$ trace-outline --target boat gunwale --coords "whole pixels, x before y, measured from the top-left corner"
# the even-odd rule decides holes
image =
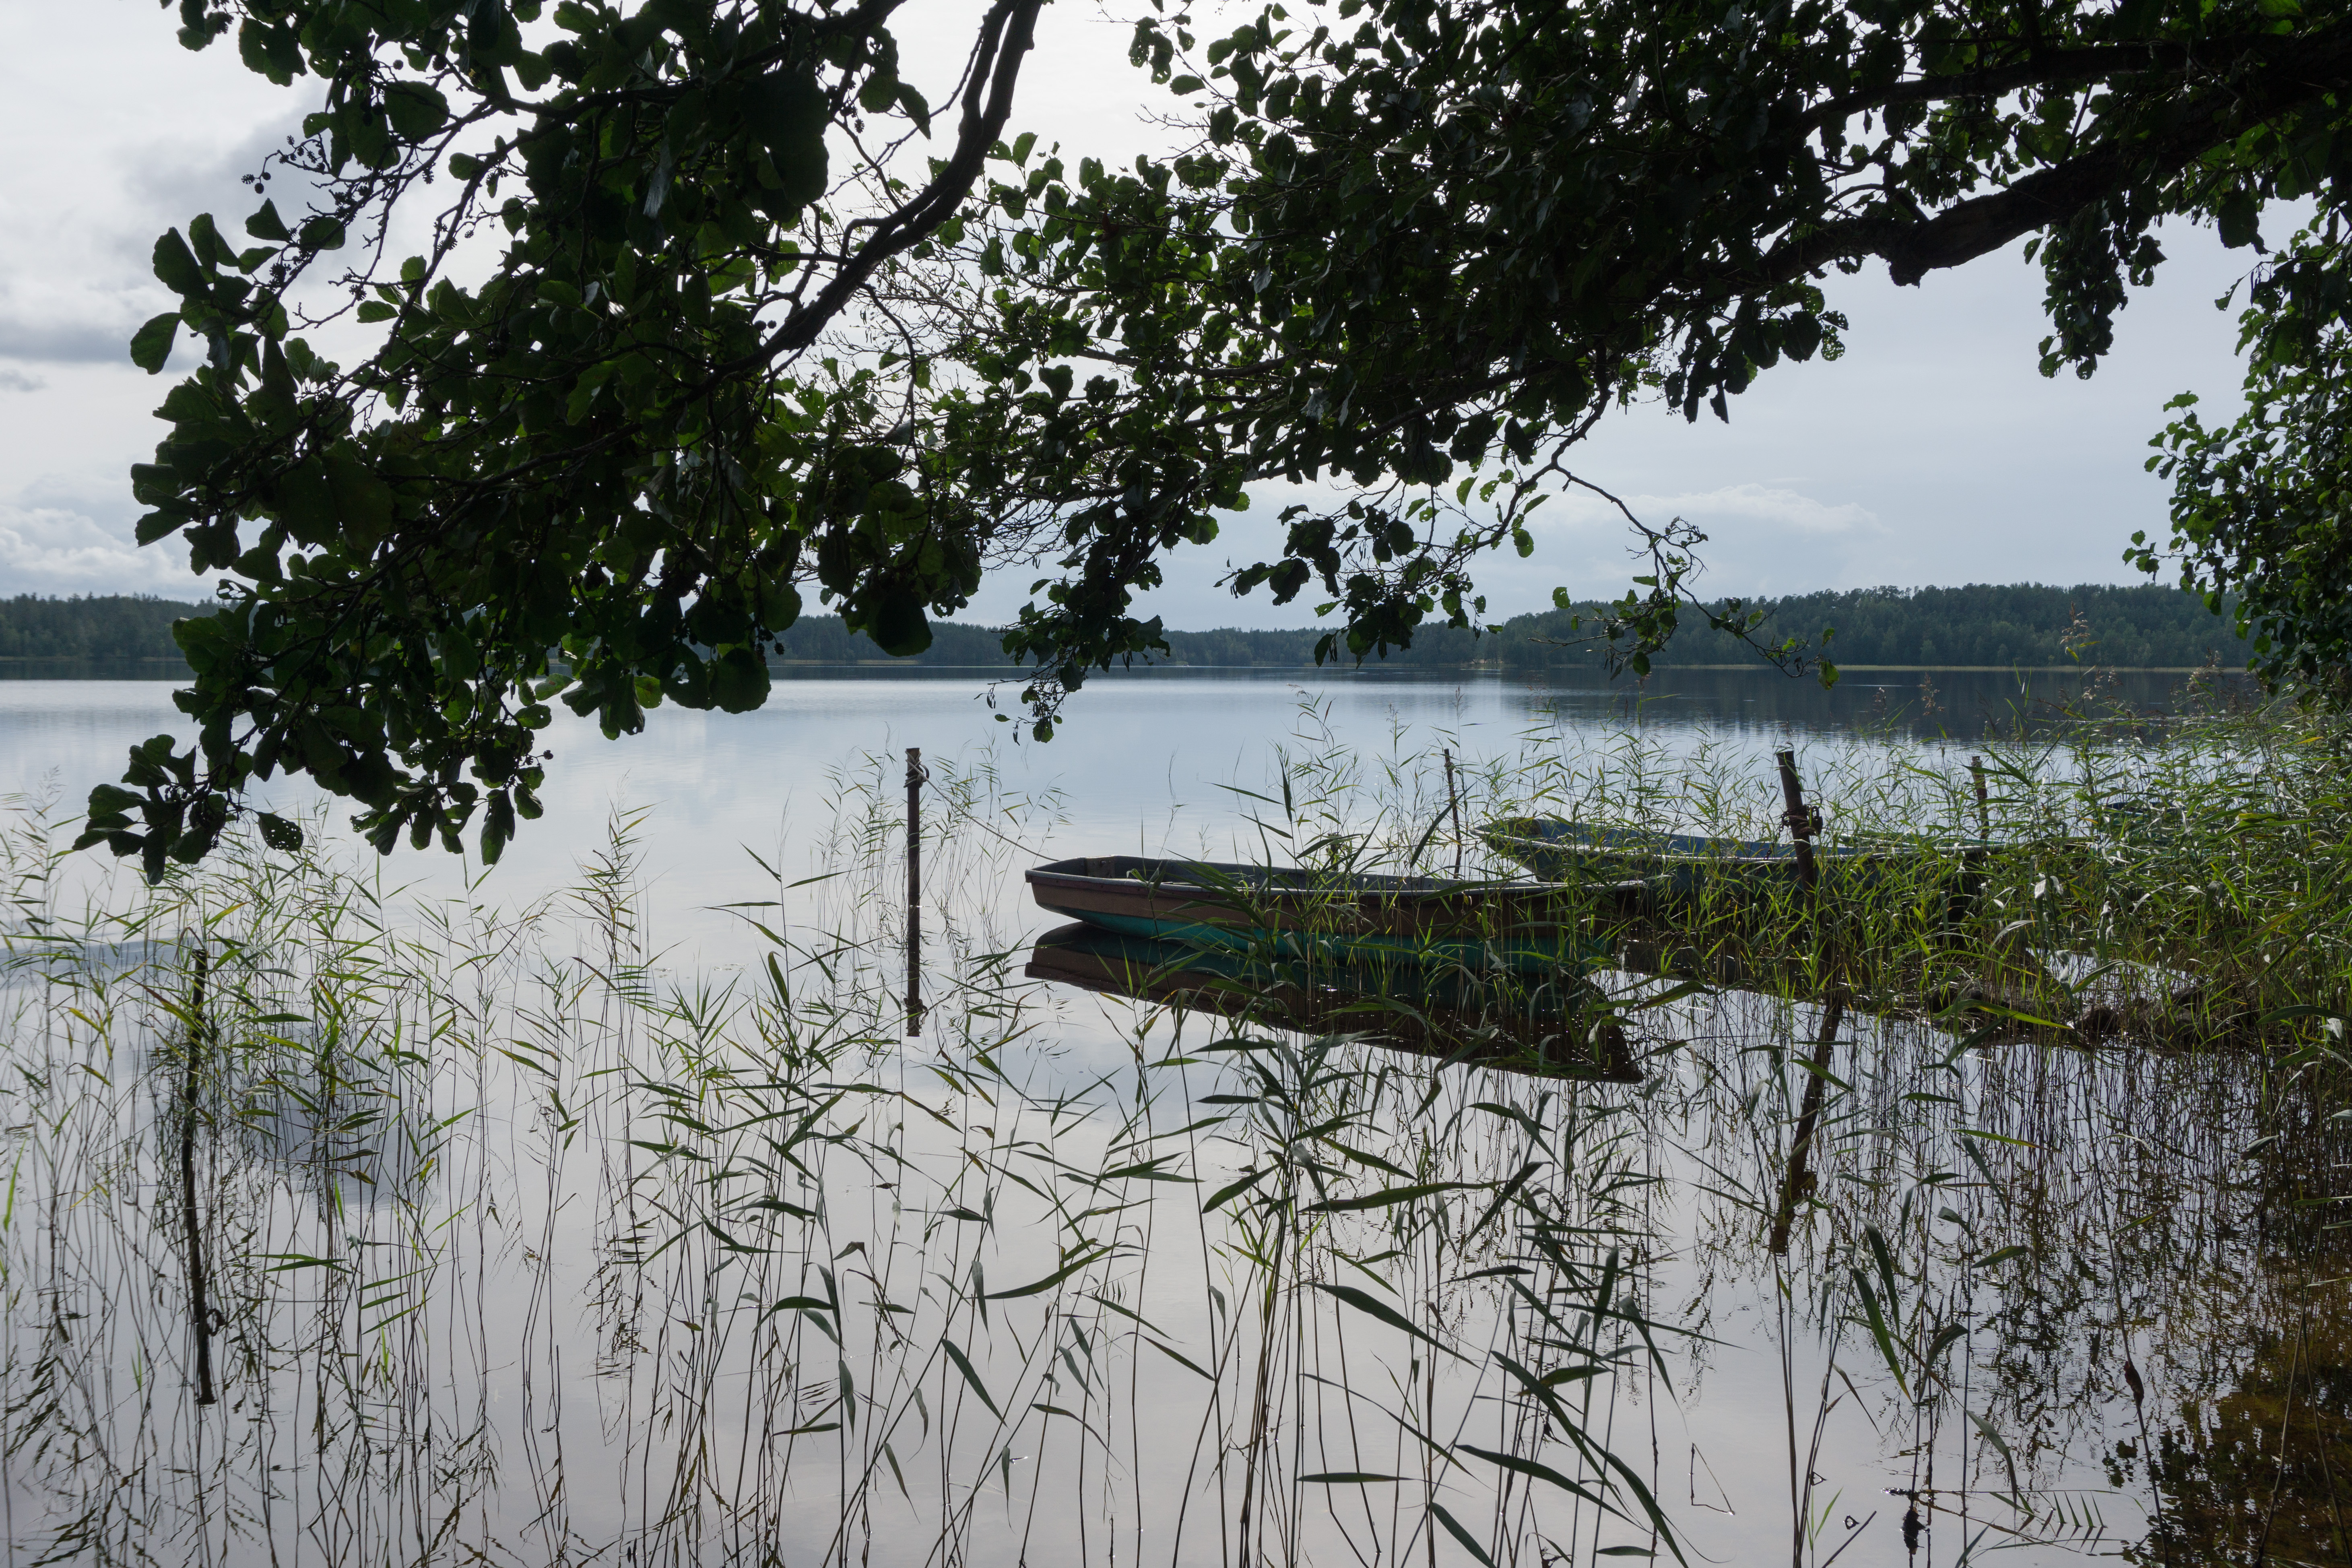
[[[1797,864],[1797,846],[1655,830],[1616,828],[1551,819],[1586,832],[1624,836],[1631,842],[1503,832],[1499,823],[1479,829],[1480,837],[1496,852],[1528,865],[1530,857],[1515,852],[1521,849],[1556,858],[1646,864],[1661,868],[1756,868],[1790,869]],[[1814,845],[1811,851],[1818,863],[1843,867],[1911,864],[1927,858],[1977,862],[1999,846],[1971,840],[1920,842]],[[1655,840],[1703,841],[1740,846],[1736,852],[1673,847],[1639,841],[1644,836]]]
[[[1423,902],[1471,895],[1488,897],[1497,893],[1572,896],[1585,890],[1583,882],[1505,879],[1457,879],[1132,856],[1075,857],[1033,868],[1024,874],[1032,886],[1092,886],[1151,891],[1198,892],[1229,900],[1255,895],[1273,899],[1311,899],[1330,903],[1371,899],[1385,902]],[[1100,873],[1074,868],[1107,863],[1224,873],[1264,874],[1269,880],[1255,881],[1237,877],[1234,887],[1205,879]],[[1318,886],[1274,882],[1273,876],[1322,877],[1357,885]]]
[[[1620,913],[1630,884],[1507,880],[1478,881],[1391,878],[1374,873],[1302,871],[1302,875],[1370,880],[1372,887],[1290,886],[1265,879],[1255,885],[1219,886],[1204,881],[1097,874],[1083,868],[1234,870],[1277,879],[1293,868],[1120,856],[1076,858],[1032,868],[1026,874],[1032,898],[1039,907],[1066,918],[1100,924],[1107,917],[1224,931],[1262,931],[1345,942],[1435,942],[1442,947],[1519,947],[1531,940],[1548,944],[1596,916]]]

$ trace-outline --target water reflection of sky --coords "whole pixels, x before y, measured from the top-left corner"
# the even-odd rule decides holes
[[[1101,677],[1071,700],[1060,736],[1042,746],[1022,735],[1018,690],[971,670],[919,674],[864,669],[799,673],[779,680],[766,708],[742,716],[656,709],[643,733],[612,742],[558,705],[543,820],[525,824],[501,865],[469,895],[514,907],[570,884],[617,816],[646,812],[635,829],[656,920],[668,941],[730,958],[742,928],[713,906],[775,895],[752,853],[793,877],[835,821],[827,804],[843,776],[875,767],[897,778],[907,746],[962,769],[993,768],[1006,795],[1055,801],[1053,826],[1034,816],[1021,841],[1045,858],[1110,852],[1246,853],[1259,842],[1245,818],[1266,808],[1225,786],[1279,794],[1276,749],[1304,754],[1343,745],[1375,765],[1450,747],[1462,763],[1546,753],[1596,756],[1636,733],[1665,758],[1706,752],[1717,763],[1760,759],[1778,745],[1838,752],[1974,741],[2049,715],[2081,693],[2082,676],[1966,671],[1848,677],[1833,690],[1767,670],[1664,670],[1647,681],[1561,683],[1486,676],[1173,670]],[[0,680],[0,794],[50,795],[69,808],[95,784],[119,777],[127,748],[161,731],[189,740],[195,727],[173,707],[168,680]],[[466,896],[475,867],[404,847],[379,868],[387,886],[431,897]],[[338,824],[351,810],[297,780],[279,779],[259,792],[278,811],[323,811]],[[2149,710],[2169,703],[2180,678],[2137,673],[2117,678],[2108,699]],[[337,832],[353,858],[373,858],[352,834]],[[1923,713],[1923,679],[1939,712]],[[86,883],[102,868],[85,864],[74,875]]]
[[[1466,759],[1513,756],[1528,745],[1599,754],[1637,729],[1669,754],[1751,757],[1794,739],[1811,754],[1933,743],[1875,710],[1917,685],[1832,691],[1713,671],[1659,678],[1640,694],[1486,680],[1297,679],[1283,672],[1244,677],[1191,674],[1104,681],[1083,694],[1065,737],[1047,747],[1015,742],[969,678],[801,678],[782,683],[768,710],[741,717],[656,711],[645,735],[610,744],[568,715],[556,731],[549,810],[477,892],[486,902],[523,903],[572,881],[616,810],[650,809],[638,830],[657,944],[723,962],[743,951],[741,928],[716,907],[775,892],[746,848],[796,875],[839,825],[825,801],[866,757],[887,785],[907,744],[966,768],[993,763],[1005,795],[1055,795],[1055,814],[1004,822],[1038,856],[1211,844],[1266,807],[1219,786],[1267,789],[1275,747],[1355,746],[1375,762],[1445,745]],[[1676,1398],[1629,1399],[1622,1416],[1692,1533],[1696,1561],[1759,1564],[1786,1559],[1791,1423],[1822,1406],[1822,1558],[1856,1521],[1859,1561],[1895,1561],[1900,1508],[1885,1489],[1918,1483],[1917,1448],[1943,1455],[1946,1488],[1992,1488],[2000,1479],[1956,1407],[1922,1436],[1853,1337],[1835,1387],[1816,1326],[1783,1327],[1780,1289],[1725,1188],[1768,1193],[1780,1157],[1776,1121],[1758,1142],[1738,1112],[1768,1077],[1787,1095],[1785,1055],[1756,1050],[1809,1034],[1812,1010],[1728,1003],[1719,1015],[1696,1005],[1675,1027],[1691,1044],[1654,1069],[1637,1163],[1659,1175],[1649,1301],[1661,1315],[1704,1333]],[[2243,1246],[2186,1259],[2148,1241],[2197,1220],[2147,1199],[2159,1221],[2125,1233],[2147,1255],[2127,1269],[2116,1258],[2119,1194],[2167,1184],[2219,1194],[2210,1155],[2184,1154],[2198,1122],[2199,1071],[2025,1054],[1961,1058],[1934,1031],[1854,1022],[1837,1069],[1855,1085],[1857,1113],[1838,1122],[1853,1180],[1817,1227],[1825,1239],[1866,1220],[1895,1230],[1924,1172],[1968,1169],[1947,1136],[1904,1139],[1913,1124],[1987,1128],[1994,1160],[2037,1212],[2015,1224],[2050,1245],[2054,1282],[2100,1246],[2101,1289],[2030,1302],[2013,1325],[1979,1303],[1967,1353],[2018,1361],[1965,1396],[1996,1418],[2046,1394],[2056,1407],[2038,1432],[2043,1481],[2108,1510],[2102,1552],[2144,1530],[2137,1491],[2110,1494],[2101,1462],[2123,1420],[2099,1342],[2104,1308],[2153,1323],[2185,1285],[2210,1291],[2245,1269]],[[499,1176],[416,1182],[435,1205],[506,1194],[508,1173],[548,1174],[543,1228],[517,1227],[531,1272],[500,1265],[436,1289],[499,1331],[588,1299],[613,1196],[582,1152],[560,1186],[562,1141],[526,1115],[535,1082],[520,1067],[484,1089],[487,1114],[448,1134]],[[0,685],[0,731],[10,739],[0,792],[52,786],[68,800],[118,769],[122,748],[162,729],[187,733],[163,684],[59,682]],[[372,1224],[381,1194],[416,1174],[443,1107],[420,1092],[409,1111],[341,1128],[270,1105],[249,1127],[255,1153],[314,1172],[299,1205],[280,1196],[272,1222],[285,1226],[331,1195]],[[1041,1096],[1134,1069],[1133,1015],[1090,998],[1065,998],[1033,1070]],[[1152,1264],[1169,1314],[1183,1310],[1173,1287],[1205,1267],[1182,1192]],[[1052,1229],[1038,1216],[988,1258],[992,1279],[1025,1281],[1047,1271]],[[426,895],[462,891],[460,862],[403,850],[384,873]],[[898,1199],[845,1160],[834,1173],[840,1205],[874,1208],[877,1234],[898,1222]],[[1135,1396],[1139,1429],[1154,1429],[1192,1374],[1151,1361]],[[991,860],[1006,939],[1046,922],[1019,897],[1020,854]],[[956,1170],[965,1134],[907,1116],[908,1153]],[[625,1532],[625,1512],[604,1491],[585,1488],[572,1526],[599,1540]],[[566,1438],[585,1457],[610,1436],[606,1415],[585,1394],[573,1400]],[[1944,1198],[1977,1226],[2001,1221],[2007,1203],[1969,1178]],[[1093,1123],[1056,1150],[1067,1169],[1103,1169],[1110,1161]],[[1534,1097],[1528,1085],[1455,1077],[1457,1099]],[[887,879],[824,889],[834,913],[887,894]],[[708,1301],[669,1301],[675,1340],[704,1333]],[[1939,701],[1995,701],[2001,685],[1939,680]],[[2170,1338],[2192,1348],[2211,1326],[2184,1309]],[[1167,1478],[1153,1471],[1137,1490],[1165,1519]],[[1827,1253],[1801,1259],[1801,1281],[1835,1275]],[[593,1339],[556,1334],[581,1373]],[[2056,1549],[2014,1552],[2019,1563],[2065,1561]],[[2232,1093],[2232,1063],[2214,1063],[2213,1083]],[[1967,1539],[1946,1523],[1947,1563]],[[2146,1326],[2137,1352],[2155,1372]]]

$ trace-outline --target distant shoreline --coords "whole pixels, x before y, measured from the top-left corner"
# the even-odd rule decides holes
[[[1137,670],[1259,671],[1296,674],[1414,673],[1427,675],[1476,675],[1522,679],[1529,675],[1591,674],[1612,682],[1642,678],[1550,667],[1525,670],[1490,662],[1452,666],[1402,662],[1391,666],[1368,660],[1364,665],[1206,664],[1188,662],[1161,662],[1090,670],[1093,675],[1130,673]],[[2191,675],[2213,671],[2212,666],[2142,666],[2082,665],[2007,666],[1838,664],[1839,673],[2070,674],[2110,673]],[[898,669],[910,672],[968,673],[1001,672],[1012,678],[1036,674],[1036,667],[1008,665],[952,665],[886,658],[860,660],[768,660],[772,671],[837,669]],[[49,656],[0,655],[0,667],[122,665],[186,666],[171,656]],[[1658,664],[1652,675],[1693,672],[1782,673],[1761,662],[1733,664]],[[2242,677],[2244,670],[2223,666],[2217,673]]]
[[[2230,617],[2217,617],[2200,598],[2164,586],[1976,584],[1962,589],[1853,590],[1801,595],[1747,605],[1735,620],[1769,611],[1752,643],[1707,623],[1685,625],[1654,662],[1656,670],[1763,668],[1755,644],[1780,645],[1785,632],[1855,673],[2014,671],[2037,677],[2084,667],[2171,674],[2193,672],[2215,658],[2235,666],[2250,653]],[[197,603],[121,595],[56,599],[0,596],[0,670],[16,678],[108,668],[127,679],[183,668],[173,626],[206,611]],[[1589,605],[1518,616],[1478,632],[1438,623],[1414,626],[1410,643],[1367,668],[1453,679],[1483,671],[1580,685],[1606,678],[1606,658],[1591,634],[1615,612]],[[1003,627],[946,619],[931,621],[929,647],[906,660],[894,660],[838,615],[810,612],[761,639],[761,653],[777,670],[915,667],[1028,673],[1037,667],[1007,658]],[[1318,648],[1342,650],[1341,669],[1354,669],[1336,628],[1214,629],[1162,628],[1155,668],[1330,670],[1314,659]]]

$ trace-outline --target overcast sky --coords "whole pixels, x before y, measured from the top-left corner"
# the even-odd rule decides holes
[[[1843,361],[1775,369],[1733,404],[1729,426],[1643,407],[1607,423],[1585,449],[1580,472],[1622,495],[1648,521],[1685,517],[1709,532],[1707,589],[1738,595],[1865,585],[2137,580],[2119,556],[2135,528],[2162,533],[2166,489],[2141,468],[2169,396],[2192,388],[2228,407],[2238,381],[2232,318],[2212,303],[2241,274],[2247,253],[2224,253],[2208,233],[2174,228],[2162,235],[2171,263],[2121,317],[2117,353],[2090,382],[2038,375],[2040,275],[2011,253],[1896,290],[1879,270],[1828,285],[1853,323]],[[253,203],[236,184],[314,103],[315,80],[279,90],[244,70],[231,46],[191,55],[175,43],[176,13],[145,0],[0,0],[0,593],[142,592],[199,599],[209,592],[174,551],[133,548],[127,467],[149,457],[161,428],[150,414],[169,384],[128,363],[130,332],[171,301],[148,271],[154,237],[205,209],[233,227]],[[1015,120],[1069,148],[1122,160],[1158,143],[1149,84],[1124,63],[1126,32],[1088,0],[1049,6]],[[1628,571],[1625,531],[1592,504],[1553,503],[1533,559],[1496,558],[1481,575],[1495,616],[1542,605],[1560,583],[1581,594],[1622,592]],[[1149,607],[1177,627],[1300,624],[1303,615],[1228,596],[1213,584],[1228,565],[1269,553],[1284,495],[1271,487],[1210,546],[1183,549]],[[969,41],[977,0],[919,0],[901,14],[911,76],[940,100]],[[990,584],[965,618],[1002,617],[1019,605],[1033,572]]]

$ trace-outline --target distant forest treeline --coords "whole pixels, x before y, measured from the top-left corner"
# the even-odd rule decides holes
[[[180,659],[180,651],[170,632],[173,621],[192,615],[205,613],[209,606],[146,596],[117,595],[57,598],[19,595],[0,600],[0,658],[86,660]]]
[[[2067,641],[2075,637],[2081,662],[2120,668],[2187,668],[2218,658],[2226,666],[2243,666],[2247,655],[2230,621],[2209,611],[2201,599],[2167,585],[1976,585],[1963,587],[1825,592],[1757,602],[1770,614],[1759,640],[1774,641],[1791,635],[1816,642],[1825,626],[1836,628],[1824,651],[1840,665],[1997,668],[2064,666],[2078,662]],[[1477,636],[1446,626],[1424,628],[1410,649],[1390,654],[1385,664],[1452,668],[1480,663],[1509,669],[1592,668],[1601,663],[1589,620],[1580,633],[1570,626],[1577,612],[1552,611],[1513,617]],[[1286,668],[1311,665],[1320,630],[1226,630],[1167,632],[1171,651],[1161,662],[1195,666]],[[783,636],[784,658],[820,663],[880,659],[879,650],[831,617],[806,617]],[[1669,666],[1759,664],[1755,652],[1693,616],[1656,664]],[[1006,663],[992,629],[940,622],[933,647],[915,662],[930,665],[999,665]]]
[[[2166,585],[1974,585],[1963,587],[1825,592],[1758,602],[1771,614],[1762,637],[1818,638],[1824,626],[1837,628],[1826,652],[1841,666],[1995,667],[2063,666],[2076,661],[2066,645],[2078,627],[2081,661],[2118,668],[2193,668],[2217,658],[2226,666],[2242,666],[2246,656],[2228,620],[2209,612],[2200,599]],[[178,657],[170,623],[207,607],[151,597],[103,596],[56,599],[23,595],[0,601],[0,658],[84,660],[169,659]],[[1437,668],[1482,664],[1509,669],[1590,669],[1599,665],[1598,651],[1569,625],[1573,612],[1554,611],[1514,617],[1477,637],[1444,626],[1423,629],[1411,649],[1390,655],[1387,665]],[[1161,662],[1192,666],[1294,668],[1310,665],[1319,630],[1168,632],[1171,652]],[[838,616],[810,615],[781,635],[780,661],[823,664],[891,662],[864,636],[848,633]],[[1008,664],[993,628],[940,621],[931,648],[910,662],[924,666],[997,667]],[[1657,662],[1671,667],[1757,663],[1755,654],[1701,623],[1688,626]]]

